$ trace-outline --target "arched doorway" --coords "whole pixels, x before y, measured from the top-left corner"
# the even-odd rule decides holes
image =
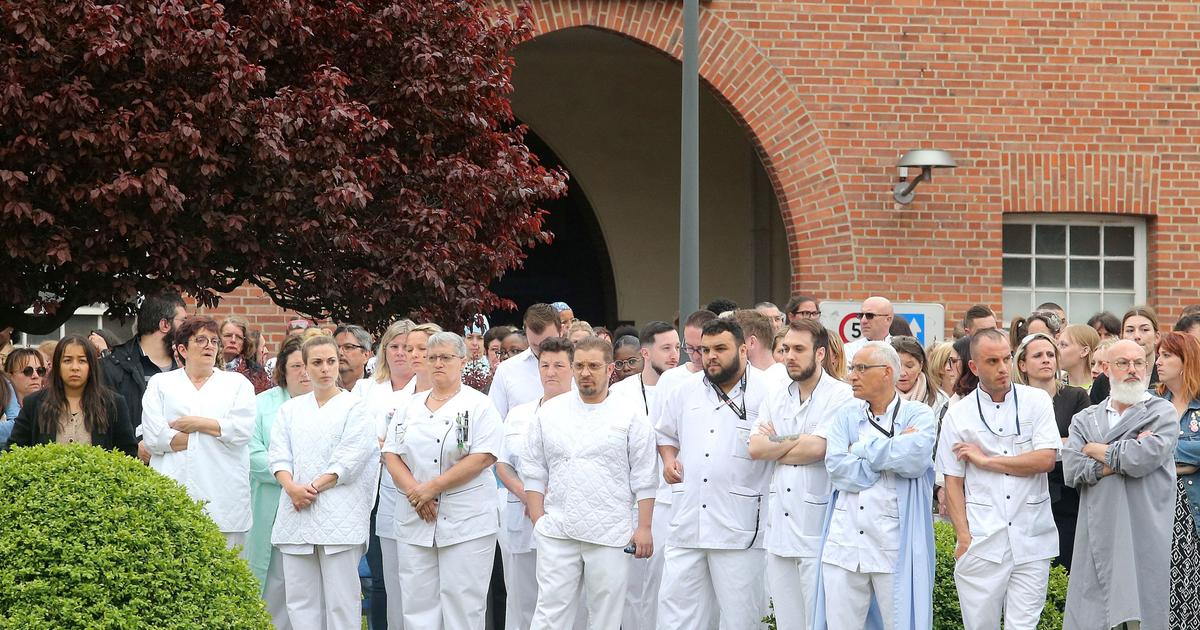
[[[587,191],[583,204],[590,208],[600,235],[591,237],[590,257],[608,256],[612,285],[594,281],[571,289],[595,292],[613,291],[600,322],[576,306],[576,315],[597,323],[636,322],[673,318],[677,307],[680,101],[680,65],[671,57],[612,31],[587,27],[556,30],[523,43],[515,51],[513,112],[537,134],[530,147],[543,143],[548,152],[537,151],[547,163],[562,163],[572,175],[572,189],[568,197]],[[724,296],[747,306],[762,300],[787,301],[792,274],[785,228],[774,188],[751,137],[715,91],[705,83],[701,91],[701,300]],[[539,271],[533,251],[527,268],[504,277],[508,286],[530,285]],[[534,285],[535,301],[549,301],[569,290],[560,286],[557,295]],[[565,257],[549,263],[560,269],[574,259]],[[564,273],[573,282],[588,282],[573,273]]]

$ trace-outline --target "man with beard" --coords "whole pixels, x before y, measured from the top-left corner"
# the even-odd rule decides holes
[[[677,485],[670,530],[666,545],[657,623],[664,628],[695,628],[704,613],[702,602],[709,592],[715,595],[721,629],[758,628],[766,605],[764,578],[762,520],[766,513],[765,498],[772,468],[770,462],[752,460],[748,451],[750,434],[767,390],[766,374],[748,364],[743,330],[731,319],[715,319],[704,325],[700,345],[705,377],[687,379],[668,395],[657,423],[658,443],[666,482]]]
[[[335,330],[334,337],[338,347],[339,375],[339,383],[342,388],[348,391],[353,390],[360,380],[368,376],[367,365],[373,354],[373,340],[371,335],[361,326],[350,324],[338,325]]]
[[[130,416],[139,437],[139,458],[149,464],[150,454],[141,443],[142,398],[150,378],[159,373],[177,369],[171,345],[175,331],[187,316],[183,299],[179,294],[166,294],[145,297],[138,310],[135,336],[125,343],[115,347],[103,362],[103,373],[107,386],[122,396],[129,407]]]
[[[641,353],[643,367],[639,375],[624,379],[611,386],[611,395],[623,399],[648,415],[655,408],[658,398],[660,376],[678,364],[680,347],[678,331],[663,321],[652,321],[644,326],[640,334]],[[661,551],[646,559],[633,562],[629,572],[628,588],[621,626],[625,630],[653,629],[655,625],[659,589],[661,582],[663,553]],[[660,543],[666,539],[671,507],[670,488],[659,474],[652,524],[654,539]]]
[[[630,562],[622,548],[632,547],[635,558],[648,558],[653,552],[651,522],[656,481],[655,435],[643,411],[609,394],[608,381],[614,368],[611,344],[591,335],[576,343],[570,365],[578,389],[546,401],[536,413],[526,438],[526,456],[519,463],[536,542],[538,595],[531,629],[558,630],[569,627],[576,617],[581,583],[590,628],[617,630],[620,626]],[[638,513],[637,527],[628,516],[636,502]]]
[[[850,386],[825,372],[821,366],[828,350],[829,338],[827,330],[815,319],[799,319],[790,324],[780,344],[789,384],[771,389],[761,408],[748,448],[752,459],[776,462],[772,480],[765,541],[767,587],[773,603],[777,625],[781,630],[808,629],[811,624],[821,532],[831,488],[825,462],[827,425],[837,409],[854,400]]]
[[[1121,340],[1109,348],[1106,355],[1111,391],[1108,399],[1074,415],[1062,454],[1065,483],[1080,490],[1080,506],[1064,621],[1065,630],[1089,630],[1117,628],[1166,629],[1168,625],[1172,529],[1177,488],[1174,455],[1179,432],[1178,416],[1171,402],[1148,394],[1150,368],[1144,350],[1136,341]]]

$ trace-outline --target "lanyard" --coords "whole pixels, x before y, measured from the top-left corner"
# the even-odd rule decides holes
[[[639,374],[639,383],[641,388],[641,392],[643,399],[644,404],[645,412],[647,416],[649,415],[648,400],[646,390],[644,383],[643,375]]]
[[[895,407],[890,419],[890,430],[885,429],[875,421],[875,417],[870,412],[870,406],[868,404],[865,414],[868,421],[873,427],[889,438],[893,438],[894,434],[896,421],[901,404],[899,400],[895,400]]]
[[[981,402],[980,389],[976,388],[976,395],[977,409],[981,421],[990,433],[998,437],[1004,437],[992,429],[984,417]],[[1016,435],[1020,437],[1021,433],[1019,418],[1019,409],[1016,390],[1014,386],[1011,389],[1014,405],[1014,413],[1016,429]]]
[[[716,384],[709,380],[706,375],[705,378],[710,384],[716,392],[722,403],[716,408],[719,410],[721,406],[727,406],[731,408],[740,420],[746,421],[747,417],[747,411],[745,397],[748,374],[748,370],[743,373],[740,385],[743,402],[740,407]]]

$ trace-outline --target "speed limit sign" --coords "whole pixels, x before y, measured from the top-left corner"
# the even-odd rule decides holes
[[[843,342],[848,342],[857,339],[861,336],[861,324],[858,312],[852,312],[847,314],[842,318],[838,328],[838,332]]]

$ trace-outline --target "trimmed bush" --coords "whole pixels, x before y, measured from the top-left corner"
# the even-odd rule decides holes
[[[129,457],[90,446],[52,444],[30,448],[16,448],[0,457],[0,629],[55,628],[270,629],[270,620],[258,595],[258,585],[246,563],[226,548],[223,536],[181,486]]]
[[[952,524],[937,521],[935,525],[935,541],[937,554],[935,569],[934,600],[934,630],[959,630],[963,627],[960,607],[954,579],[956,537]],[[1046,602],[1038,626],[1038,630],[1060,630],[1063,626],[1063,612],[1065,608],[1068,578],[1066,570],[1060,566],[1051,566]]]

